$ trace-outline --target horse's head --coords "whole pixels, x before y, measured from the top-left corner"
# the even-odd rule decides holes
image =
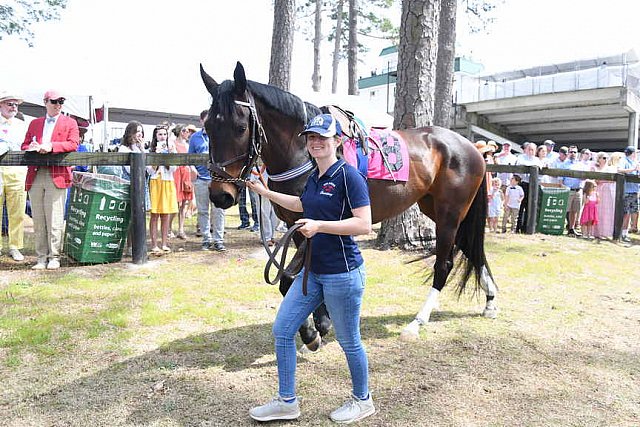
[[[243,66],[238,62],[235,69],[233,81],[228,80],[219,84],[205,72],[201,64],[200,71],[204,84],[212,97],[212,103],[204,127],[209,139],[209,167],[212,177],[212,181],[209,188],[210,199],[217,207],[226,209],[232,206],[237,202],[239,186],[249,177],[252,168],[260,154],[263,132],[257,115],[253,98],[251,94],[247,89],[247,82]]]

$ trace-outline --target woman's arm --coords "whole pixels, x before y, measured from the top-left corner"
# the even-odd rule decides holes
[[[302,212],[303,210],[302,203],[299,197],[277,192],[270,190],[259,181],[248,181],[246,184],[249,189],[288,210],[295,212]]]
[[[296,223],[302,223],[305,225],[298,230],[306,237],[310,238],[318,233],[322,233],[338,235],[356,235],[369,234],[371,231],[371,210],[369,205],[352,209],[353,217],[347,219],[336,221],[332,221],[314,220],[306,218],[299,219]]]

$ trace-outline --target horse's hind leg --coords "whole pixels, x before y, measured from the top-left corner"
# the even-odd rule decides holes
[[[495,298],[497,294],[497,288],[487,269],[487,268],[484,264],[481,271],[480,284],[486,295],[486,303],[485,307],[483,311],[483,316],[488,318],[495,319],[497,316],[498,308],[495,302]]]
[[[418,337],[420,327],[428,322],[432,311],[438,307],[438,301],[440,292],[444,286],[451,270],[453,266],[453,246],[456,230],[457,232],[457,224],[445,224],[436,224],[436,261],[434,265],[434,273],[433,284],[430,290],[425,303],[413,321],[402,330],[401,337],[407,339],[414,339]]]

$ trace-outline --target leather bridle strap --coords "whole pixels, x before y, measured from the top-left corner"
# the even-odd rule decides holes
[[[294,233],[305,224],[297,223],[291,226],[280,240],[275,245],[272,252],[265,246],[269,259],[265,267],[264,274],[264,278],[267,283],[274,285],[279,282],[285,272],[285,267],[287,252],[292,240]],[[302,287],[303,295],[307,296],[307,284],[309,271],[311,263],[311,239],[305,237],[305,247],[303,268],[304,268]],[[272,265],[278,269],[274,280],[270,279],[270,270]],[[282,251],[279,261],[276,259],[280,251]]]

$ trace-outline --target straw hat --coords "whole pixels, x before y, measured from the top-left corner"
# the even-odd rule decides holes
[[[489,152],[493,153],[494,152],[496,151],[496,147],[494,147],[495,143],[492,145],[487,144],[487,142],[483,140],[479,140],[474,144],[477,150],[482,154]]]
[[[18,102],[20,105],[23,101],[23,97],[19,96],[12,92],[4,90],[0,90],[0,102],[2,102],[10,100],[14,100]]]

